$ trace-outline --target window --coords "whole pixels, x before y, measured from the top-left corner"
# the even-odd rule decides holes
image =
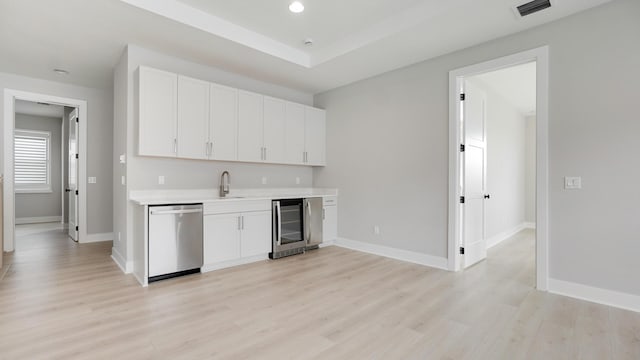
[[[50,141],[51,133],[49,132],[26,130],[20,130],[16,129],[14,133],[14,167],[15,191],[36,193],[45,192],[52,192],[50,177]]]

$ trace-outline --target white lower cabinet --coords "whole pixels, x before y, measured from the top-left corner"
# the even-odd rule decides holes
[[[338,217],[337,206],[334,205],[330,206],[323,206],[323,242],[325,245],[329,244],[333,244],[337,237],[337,225]]]
[[[267,211],[204,215],[204,261],[205,267],[223,263],[227,263],[235,261],[239,263],[244,259],[266,254],[270,252],[271,246],[271,212]]]

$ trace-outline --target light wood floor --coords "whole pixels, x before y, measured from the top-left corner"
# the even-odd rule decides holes
[[[335,247],[325,248],[302,255],[156,283],[144,290],[131,276],[123,275],[110,258],[111,242],[79,245],[68,240],[62,230],[27,233],[19,239],[16,252],[6,257],[11,266],[0,284],[0,359],[196,359],[213,358],[250,359],[640,359],[640,314],[540,292],[534,290],[533,233],[525,231],[491,250],[488,260],[464,272],[452,273]]]

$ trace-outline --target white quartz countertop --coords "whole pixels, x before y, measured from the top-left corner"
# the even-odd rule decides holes
[[[265,200],[292,198],[314,197],[337,196],[338,192],[336,189],[312,188],[275,188],[271,189],[232,189],[229,195],[223,198],[219,197],[219,189],[191,189],[187,190],[183,189],[161,190],[132,190],[129,195],[129,199],[138,205],[186,204],[191,203],[225,202],[236,201]]]

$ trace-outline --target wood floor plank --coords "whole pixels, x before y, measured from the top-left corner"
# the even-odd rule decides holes
[[[453,273],[336,247],[329,247],[274,261],[269,260],[227,269],[154,283],[143,289],[131,275],[124,275],[110,258],[111,243],[77,244],[70,240],[62,229],[43,226],[19,228],[15,252],[5,257],[6,273],[0,280],[0,359],[428,359],[640,359],[640,314],[534,290],[534,239],[532,230],[523,231],[490,250],[486,260],[463,272]]]

